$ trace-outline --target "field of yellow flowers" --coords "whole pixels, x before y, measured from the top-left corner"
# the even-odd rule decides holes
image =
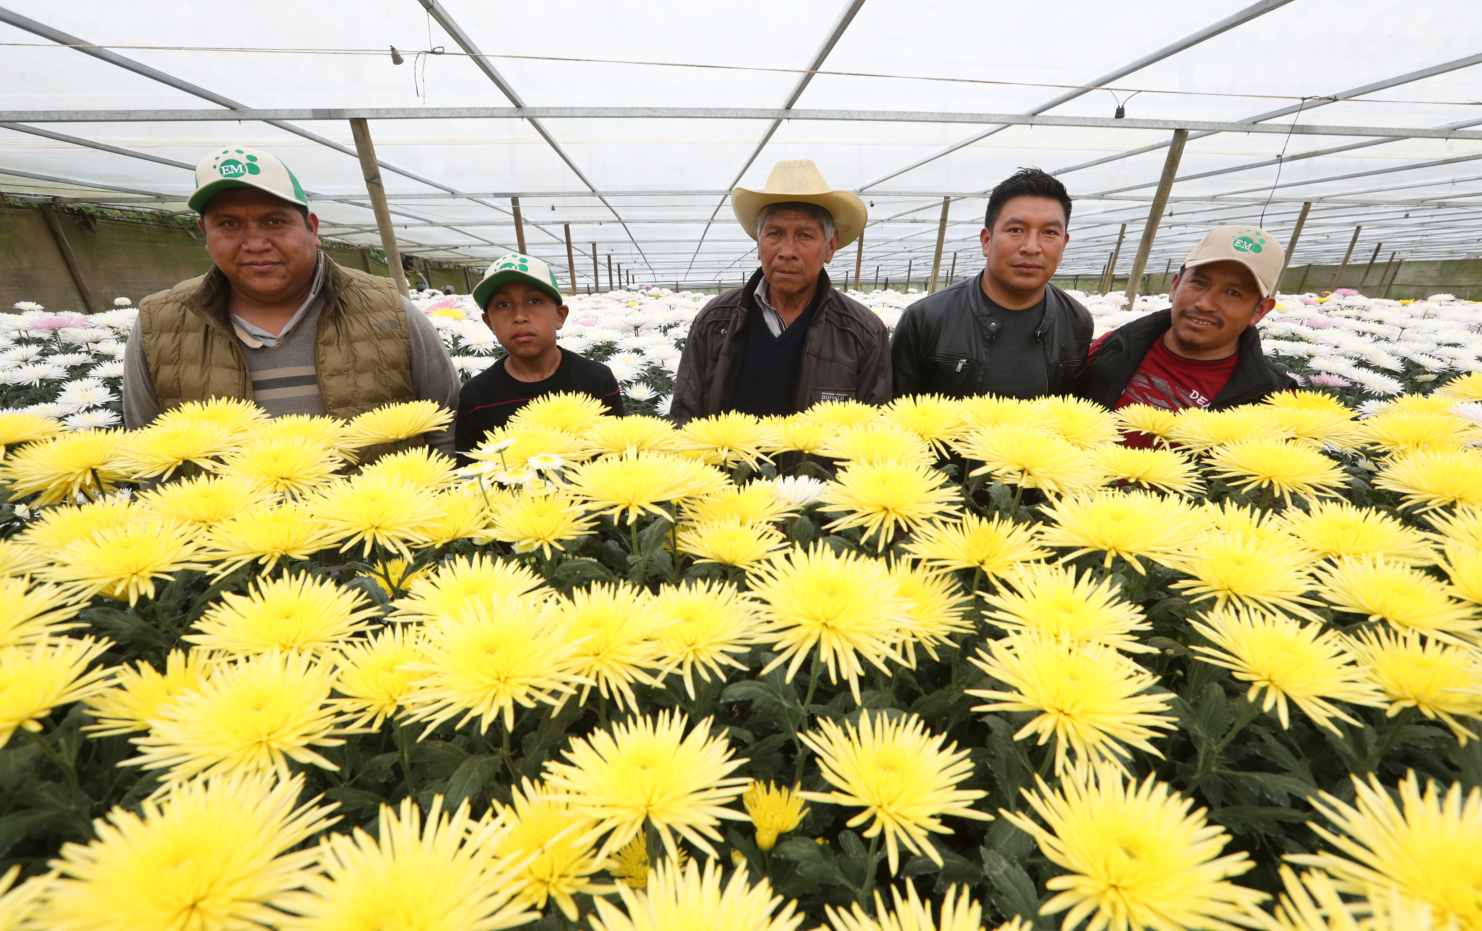
[[[596,401],[558,394],[530,404],[460,470],[418,440],[448,416],[424,402],[383,408],[344,424],[325,418],[266,419],[249,403],[185,404],[143,431],[73,428],[32,412],[0,417],[0,929],[716,929],[1115,931],[1482,928],[1482,426],[1462,412],[1482,397],[1482,375],[1470,374],[1354,412],[1329,395],[1302,391],[1229,412],[1101,409],[1072,399],[902,399],[883,409],[833,402],[781,421],[726,414],[677,428],[657,417],[604,418]],[[1117,445],[1122,432],[1150,433],[1149,449]]]

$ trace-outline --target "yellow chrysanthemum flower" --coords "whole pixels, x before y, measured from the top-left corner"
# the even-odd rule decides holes
[[[1167,931],[1171,929],[1234,931],[1234,926],[1250,924],[1249,914],[1268,896],[1228,881],[1255,866],[1244,851],[1221,855],[1231,838],[1222,827],[1207,823],[1204,808],[1191,812],[1193,803],[1150,775],[1139,786],[1111,764],[1082,768],[1053,790],[1038,776],[1038,791],[1025,791],[1026,800],[1044,821],[1043,826],[1020,813],[1004,811],[1000,814],[1036,839],[1043,854],[1067,873],[1049,879],[1045,887],[1057,894],[1041,908],[1046,915],[1068,911],[1061,928],[1072,931],[1085,923],[1088,931]]]
[[[124,665],[115,668],[115,678],[108,688],[84,700],[96,722],[83,728],[95,736],[102,737],[149,730],[151,720],[160,708],[184,693],[198,690],[204,682],[210,665],[216,661],[208,650],[175,650],[167,654],[165,671],[161,673],[146,661],[139,661],[133,666]]]
[[[387,405],[362,413],[351,420],[347,426],[346,441],[350,446],[361,447],[384,443],[397,443],[447,427],[453,421],[453,413],[434,401],[416,400]]]
[[[1048,557],[1051,553],[1038,547],[1033,528],[997,517],[986,519],[969,512],[960,522],[927,524],[917,529],[905,546],[907,554],[941,568],[980,570],[991,577],[1002,575],[1019,565]]]
[[[1460,506],[1449,512],[1426,514],[1428,521],[1445,540],[1453,540],[1473,549],[1482,549],[1482,508]]]
[[[134,605],[140,597],[155,597],[155,579],[173,579],[173,573],[182,570],[206,568],[198,561],[200,551],[190,532],[176,524],[142,518],[117,529],[99,530],[87,539],[74,542],[54,557],[58,561],[44,571],[46,577],[85,598],[97,594]]]
[[[747,870],[735,870],[722,886],[722,868],[717,861],[709,860],[705,864],[660,862],[636,891],[625,884],[618,887],[623,910],[603,899],[595,899],[596,915],[590,919],[593,931],[689,931],[702,927],[716,931],[743,929],[747,931],[796,931],[805,917],[795,913],[797,902],[784,904],[781,896],[775,896],[766,878],[758,878],[754,886]]]
[[[88,665],[113,645],[108,641],[96,641],[91,638],[74,639],[62,637],[0,648],[0,749],[7,744],[18,727],[34,733],[43,730],[42,720],[55,708],[88,698],[106,688],[113,670],[103,667],[88,670]]]
[[[248,928],[285,917],[273,908],[310,876],[319,853],[305,842],[334,823],[330,806],[317,806],[318,798],[299,806],[304,787],[303,775],[278,780],[271,775],[240,773],[184,783],[159,799],[141,801],[138,813],[121,805],[94,823],[97,839],[88,844],[66,843],[54,865],[62,876],[51,885],[37,919],[39,926],[64,931],[160,928]]]
[[[659,504],[712,494],[725,484],[725,477],[714,467],[673,454],[641,452],[629,456],[605,457],[577,466],[571,470],[568,480],[574,492],[590,502],[593,509],[617,519],[626,514],[626,523],[632,524],[645,512],[668,517]]]
[[[1338,414],[1352,418],[1353,411],[1332,395],[1322,392],[1303,389],[1297,390],[1276,392],[1266,398],[1261,404],[1277,412],[1291,410],[1310,410]]]
[[[120,495],[79,505],[57,505],[43,509],[36,520],[30,523],[18,539],[27,544],[35,546],[51,562],[74,542],[90,540],[97,531],[122,528],[147,515],[147,509],[136,502]]]
[[[402,621],[436,621],[461,616],[467,607],[528,594],[543,588],[544,582],[526,565],[490,558],[482,553],[469,557],[454,557],[435,567],[427,575],[412,581],[408,597],[397,602],[392,619]]]
[[[910,431],[933,448],[938,455],[947,455],[949,442],[957,437],[966,427],[959,400],[939,395],[908,395],[896,399],[881,410],[884,419]]]
[[[497,719],[503,720],[506,731],[513,731],[515,706],[531,709],[539,703],[556,706],[579,685],[591,683],[576,674],[577,655],[554,603],[530,596],[487,600],[467,601],[455,617],[447,617],[427,627],[419,644],[421,658],[407,668],[424,674],[405,703],[412,710],[407,722],[428,721],[424,734],[461,714],[455,726],[460,728],[477,717],[481,734]]]
[[[1286,511],[1282,521],[1286,531],[1312,551],[1327,557],[1372,556],[1408,565],[1423,566],[1436,564],[1436,554],[1427,535],[1406,526],[1391,516],[1369,508],[1359,508],[1345,501],[1317,501],[1306,511],[1294,509]]]
[[[699,562],[713,562],[723,565],[748,569],[786,544],[785,538],[770,526],[742,522],[734,517],[721,520],[690,524],[678,533],[678,547],[680,552],[697,556]]]
[[[165,483],[141,495],[140,502],[148,510],[166,519],[177,521],[195,531],[206,531],[235,515],[265,505],[271,501],[271,494],[250,478],[240,475],[223,476],[203,475]]]
[[[208,421],[176,420],[172,422],[157,422],[140,430],[129,432],[120,446],[114,461],[115,466],[133,479],[169,479],[178,469],[188,474],[194,470],[213,471],[219,464],[218,460],[238,445],[238,439],[228,427]]]
[[[1047,396],[1037,400],[1043,419],[1038,422],[1045,429],[1064,439],[1080,449],[1088,449],[1115,442],[1118,437],[1118,416],[1093,402],[1070,396]]]
[[[961,499],[957,487],[947,483],[946,474],[922,465],[896,461],[865,462],[855,461],[842,468],[825,490],[821,511],[840,515],[828,525],[829,529],[840,530],[856,527],[863,528],[863,543],[876,536],[876,551],[883,551],[893,540],[898,526],[906,531],[951,513]]]
[[[1428,718],[1441,720],[1449,727],[1463,746],[1478,735],[1457,718],[1482,718],[1482,659],[1474,648],[1448,645],[1432,640],[1424,640],[1414,631],[1398,634],[1391,630],[1361,630],[1351,644],[1353,654],[1388,700],[1387,716],[1393,717],[1407,708],[1416,708]]]
[[[1190,548],[1184,570],[1193,578],[1173,583],[1173,587],[1183,590],[1193,603],[1213,599],[1217,608],[1231,603],[1254,607],[1280,608],[1315,621],[1319,620],[1307,606],[1318,604],[1305,596],[1316,586],[1309,572],[1311,557],[1296,547],[1246,538],[1239,535],[1214,532],[1204,536]]]
[[[705,463],[728,467],[744,463],[756,469],[767,457],[763,451],[776,443],[770,427],[755,416],[737,411],[729,411],[711,416],[692,419],[680,429],[679,450],[697,453]]]
[[[44,506],[74,501],[80,496],[95,498],[112,491],[115,485],[129,477],[117,464],[119,450],[125,436],[122,430],[81,430],[33,442],[11,452],[0,466],[0,478],[9,484],[12,498],[22,498],[35,494],[34,506]]]
[[[973,804],[988,793],[957,787],[973,772],[968,750],[958,750],[955,743],[944,746],[945,738],[928,732],[920,718],[910,714],[894,718],[867,710],[860,712],[859,723],[841,727],[829,718],[819,718],[819,731],[800,734],[801,741],[817,755],[821,776],[836,789],[830,792],[803,792],[798,794],[808,801],[862,808],[847,824],[852,828],[869,823],[862,836],[869,838],[884,836],[890,872],[897,873],[900,845],[941,865],[941,857],[928,835],[954,833],[940,822],[943,815],[979,820],[992,820],[992,815],[974,809]]]
[[[1318,448],[1328,445],[1344,449],[1352,448],[1360,442],[1361,434],[1359,423],[1353,419],[1354,412],[1329,396],[1303,392],[1294,393],[1307,396],[1290,402],[1277,399],[1292,397],[1293,393],[1279,392],[1262,403],[1269,408],[1271,417],[1284,433],[1288,433],[1297,441]]]
[[[1108,480],[1128,483],[1154,489],[1170,491],[1186,495],[1199,495],[1203,493],[1203,483],[1194,464],[1182,453],[1171,449],[1153,448],[1137,448],[1113,444],[1100,446],[1090,451],[1090,460],[1098,471]]]
[[[6,411],[0,414],[0,461],[4,460],[7,448],[15,447],[23,444],[51,438],[61,433],[65,427],[60,421],[32,413],[21,411]]]
[[[1245,490],[1261,489],[1262,493],[1278,496],[1289,504],[1291,494],[1311,496],[1334,495],[1347,484],[1347,479],[1340,466],[1314,448],[1285,440],[1266,438],[1254,433],[1259,438],[1238,440],[1211,449],[1208,454],[1207,465],[1232,486]]]
[[[766,452],[799,452],[805,454],[817,454],[834,430],[832,426],[811,418],[806,414],[798,414],[783,418],[769,418],[767,422],[773,433],[771,444],[766,448]]]
[[[988,676],[1006,686],[1006,690],[966,690],[969,695],[992,700],[972,710],[988,712],[1027,712],[1037,714],[1013,736],[1017,740],[1037,735],[1040,747],[1055,739],[1055,773],[1065,774],[1072,755],[1079,762],[1110,762],[1122,767],[1130,757],[1129,746],[1159,757],[1163,754],[1148,741],[1161,729],[1174,729],[1176,720],[1169,714],[1169,696],[1148,693],[1157,679],[1109,646],[1059,642],[1036,636],[1013,636],[992,642],[971,661]]]
[[[529,426],[561,431],[570,434],[580,436],[603,419],[608,411],[602,401],[585,393],[560,392],[543,395],[522,406],[511,419],[511,424],[518,429]]]
[[[330,543],[330,537],[323,523],[302,504],[283,504],[252,509],[227,518],[214,526],[205,539],[206,550],[200,558],[220,563],[216,571],[222,575],[253,562],[261,562],[264,573],[270,571],[281,561],[309,559]]]
[[[231,434],[239,435],[253,431],[268,420],[268,414],[252,400],[235,398],[218,397],[203,401],[190,401],[184,402],[163,413],[155,422],[169,424],[203,424],[226,427]]]
[[[1442,451],[1423,451],[1393,458],[1374,480],[1375,488],[1401,493],[1407,505],[1425,511],[1449,505],[1482,508],[1482,452],[1469,449]]]
[[[1367,783],[1354,776],[1355,798],[1351,804],[1323,791],[1312,803],[1333,829],[1311,823],[1312,829],[1334,849],[1313,854],[1288,855],[1289,861],[1319,868],[1333,877],[1340,892],[1361,896],[1371,890],[1396,888],[1405,897],[1429,905],[1435,928],[1451,927],[1474,931],[1482,927],[1482,900],[1476,891],[1482,887],[1482,789],[1475,787],[1466,792],[1459,782],[1445,788],[1428,779],[1423,795],[1413,770],[1397,786],[1398,800],[1371,774]]]
[[[779,787],[770,781],[762,782],[753,780],[742,797],[742,801],[755,829],[755,842],[758,849],[765,851],[773,849],[780,835],[795,830],[809,810],[804,805],[801,795],[796,788]]]
[[[1040,542],[1045,546],[1074,547],[1067,559],[1087,553],[1105,552],[1104,564],[1109,567],[1114,556],[1121,556],[1135,571],[1144,571],[1137,556],[1167,566],[1180,567],[1185,563],[1189,540],[1196,538],[1203,528],[1203,516],[1180,501],[1152,493],[1136,490],[1071,496],[1051,502],[1042,507],[1048,521],[1041,531]]]
[[[930,444],[908,429],[889,421],[877,421],[840,427],[830,433],[817,451],[820,456],[854,464],[871,464],[898,462],[929,466],[936,460],[936,454]]]
[[[568,463],[588,458],[585,441],[578,435],[550,427],[532,423],[512,424],[487,433],[483,443],[476,449],[468,453],[470,459],[503,470],[523,467],[530,458],[542,454],[557,454]]]
[[[698,677],[702,683],[726,678],[723,667],[745,670],[745,666],[734,658],[744,655],[757,640],[759,624],[757,603],[731,586],[711,580],[699,580],[679,586],[662,585],[650,606],[660,623],[656,635],[661,647],[661,656],[667,659],[669,669],[680,673],[690,698],[695,699],[694,679]]]
[[[723,839],[716,828],[721,819],[746,820],[746,816],[728,806],[751,780],[730,775],[745,761],[734,757],[726,739],[711,737],[711,718],[689,726],[689,718],[677,712],[662,712],[656,717],[642,716],[612,723],[610,727],[573,740],[562,755],[565,762],[551,760],[544,764],[550,800],[570,805],[572,811],[595,821],[594,835],[606,834],[599,860],[626,844],[649,824],[657,831],[671,860],[677,856],[675,833],[712,856],[717,856],[711,842]]]
[[[1424,450],[1447,451],[1461,448],[1469,438],[1475,435],[1475,426],[1471,421],[1448,413],[1416,411],[1392,411],[1379,413],[1360,422],[1358,427],[1362,442],[1391,453],[1408,454]]]
[[[1027,424],[1006,424],[971,431],[952,445],[963,457],[983,465],[970,471],[970,475],[991,474],[1004,483],[1040,488],[1052,495],[1064,495],[1093,488],[1103,483],[1103,479],[1084,451],[1058,436],[1052,435],[1039,427]]]
[[[1444,556],[1440,564],[1450,580],[1455,594],[1474,604],[1482,604],[1482,550],[1461,540],[1447,539],[1444,545]]]
[[[56,877],[55,873],[34,876],[18,885],[14,884],[22,869],[18,863],[0,876],[0,927],[12,931],[16,929],[35,926],[30,920],[48,892]]]
[[[1042,417],[1038,401],[989,395],[982,395],[960,399],[960,407],[965,425],[969,431],[1010,424],[1037,425]]]
[[[849,426],[871,422],[879,418],[880,408],[858,401],[850,400],[824,401],[814,404],[801,414],[807,419],[824,427],[831,434]]]
[[[421,532],[426,545],[436,547],[467,539],[483,544],[491,540],[489,501],[485,494],[473,488],[453,488],[430,497],[432,520]]]
[[[936,646],[951,643],[951,635],[973,631],[974,623],[965,610],[967,602],[954,578],[942,570],[903,561],[895,564],[890,573],[896,584],[898,596],[904,601],[906,622],[902,630],[906,641],[920,646],[933,660],[937,659]],[[910,664],[915,662],[912,652],[904,649],[903,654]]]
[[[1141,433],[1149,435],[1157,445],[1165,446],[1171,443],[1174,432],[1181,425],[1177,411],[1141,404],[1132,404],[1114,411],[1124,434]]]
[[[401,481],[389,477],[360,476],[350,480],[333,483],[306,503],[314,517],[322,524],[330,540],[344,552],[360,546],[362,557],[368,557],[373,547],[382,547],[410,560],[410,547],[430,544],[429,535],[440,516],[432,497]]]
[[[225,592],[194,626],[198,632],[182,638],[198,646],[228,654],[249,655],[276,650],[320,654],[351,637],[375,627],[369,620],[380,613],[361,592],[341,588],[328,578],[287,574],[281,577],[256,579],[248,596]]]
[[[1031,564],[1018,567],[1004,577],[1007,588],[987,597],[986,619],[1014,634],[1022,634],[1077,646],[1100,644],[1125,652],[1154,652],[1155,648],[1142,644],[1138,638],[1152,630],[1144,614],[1137,606],[1121,599],[1120,588],[1115,579],[1109,577],[1097,582],[1090,570],[1078,577],[1074,568]]]
[[[595,856],[591,838],[587,836],[592,824],[591,820],[572,811],[570,805],[546,799],[546,788],[525,778],[520,785],[511,787],[512,805],[494,804],[492,814],[508,826],[508,831],[495,847],[495,855],[519,861],[534,856],[517,877],[523,884],[516,898],[535,909],[543,911],[548,901],[554,901],[569,921],[576,921],[579,915],[575,894],[600,895],[616,892],[612,886],[592,882],[590,877],[602,867]]]
[[[1208,531],[1235,536],[1255,544],[1264,544],[1287,548],[1295,553],[1301,552],[1303,561],[1310,562],[1316,558],[1316,554],[1306,550],[1298,540],[1287,532],[1286,524],[1281,521],[1275,512],[1258,509],[1227,498],[1218,503],[1206,502],[1200,510],[1202,518],[1207,521]]]
[[[671,422],[662,418],[638,415],[616,418],[604,417],[583,431],[582,438],[590,455],[604,454],[618,455],[641,451],[676,452],[680,445],[679,434]]]
[[[1169,433],[1170,440],[1191,450],[1202,452],[1257,437],[1273,442],[1280,442],[1291,433],[1278,424],[1271,408],[1261,405],[1246,405],[1240,407],[1216,411],[1198,407],[1189,407],[1179,410],[1176,415],[1176,424]]]
[[[490,509],[491,525],[490,536],[494,539],[513,544],[522,551],[541,550],[547,559],[552,558],[552,549],[565,551],[564,544],[594,533],[595,521],[586,517],[581,501],[563,491],[543,493],[529,490],[521,490],[494,500]]]
[[[1319,570],[1319,590],[1326,601],[1337,609],[1367,616],[1370,621],[1383,620],[1398,628],[1417,631],[1429,637],[1460,644],[1475,640],[1482,631],[1482,614],[1476,605],[1457,601],[1450,586],[1422,572],[1401,564],[1373,558],[1343,558],[1330,567]]]
[[[510,829],[495,821],[472,822],[466,801],[451,816],[443,811],[441,796],[434,796],[424,821],[417,805],[409,798],[402,800],[398,811],[382,804],[374,837],[358,826],[350,833],[326,834],[317,852],[319,869],[302,877],[303,891],[286,895],[276,904],[290,915],[274,915],[274,924],[285,931],[328,931],[333,928],[365,931],[402,926],[427,931],[512,928],[539,918],[518,895],[523,886],[517,858],[496,851]]]
[[[641,889],[647,885],[650,869],[650,860],[645,836],[640,832],[627,844],[618,849],[602,865],[620,885]],[[682,866],[687,860],[687,853],[680,847],[678,861]]]
[[[1453,403],[1457,401],[1471,401],[1482,400],[1482,373],[1472,372],[1467,372],[1450,379],[1439,386],[1432,393],[1434,397]]]
[[[898,887],[890,887],[895,911],[888,910],[878,890],[874,894],[875,909],[873,918],[856,901],[849,912],[826,905],[825,910],[833,931],[983,931],[983,906],[971,898],[967,888],[955,885],[949,886],[934,916],[930,902],[922,903],[913,884],[907,880],[904,884],[908,895],[903,899]],[[1007,931],[1022,931],[1010,927]]]
[[[630,685],[635,682],[658,685],[650,672],[662,666],[662,647],[656,635],[664,619],[651,610],[649,593],[621,582],[613,585],[598,583],[572,591],[570,598],[559,603],[559,623],[565,625],[567,639],[574,647],[575,673],[591,684],[583,685],[580,701],[584,703],[593,684],[603,699],[613,698],[620,707],[638,711],[638,703]]]
[[[705,523],[733,519],[748,524],[774,524],[797,510],[797,506],[779,499],[769,482],[751,482],[740,486],[728,485],[707,496],[686,501],[683,509],[686,519],[695,523]]]
[[[848,553],[838,554],[826,546],[816,545],[809,550],[791,549],[753,572],[750,586],[762,605],[762,617],[766,625],[761,640],[774,644],[779,656],[765,667],[763,675],[787,663],[786,681],[790,681],[808,657],[815,655],[826,665],[833,683],[845,678],[858,702],[858,677],[863,674],[862,659],[887,672],[886,659],[904,664],[899,648],[908,609],[885,563]]]
[[[0,577],[0,648],[41,640],[83,625],[72,621],[82,607],[77,598],[69,596],[57,587],[46,584],[32,584],[28,579]]]
[[[339,768],[313,748],[343,745],[336,735],[346,732],[347,722],[328,701],[335,674],[330,664],[306,653],[270,652],[212,666],[198,689],[181,693],[159,707],[149,722],[149,733],[130,739],[143,753],[123,763],[149,770],[168,770],[163,777],[169,785],[178,785],[198,776],[223,773],[271,771],[286,779],[290,774],[289,760],[332,770]]]
[[[1274,931],[1433,931],[1438,927],[1430,904],[1412,899],[1400,892],[1398,887],[1368,886],[1360,900],[1348,900],[1342,896],[1334,879],[1326,873],[1310,870],[1299,877],[1284,864],[1278,871],[1285,889],[1274,912]]]
[[[37,572],[45,566],[47,561],[45,556],[39,548],[21,540],[0,540],[0,578],[7,578],[31,575]]]
[[[356,717],[355,727],[379,728],[384,721],[406,706],[409,697],[426,672],[408,667],[422,657],[417,645],[417,631],[405,626],[385,629],[365,640],[355,640],[337,646],[330,657],[337,667],[333,689],[342,697],[331,700],[335,707]]]
[[[296,495],[302,495],[328,482],[344,465],[344,461],[334,450],[320,442],[296,436],[283,436],[250,440],[227,456],[218,471],[221,475],[237,475],[255,481],[268,491]]]
[[[1263,692],[1262,711],[1270,712],[1274,706],[1283,727],[1289,727],[1288,700],[1298,706],[1315,724],[1339,734],[1332,717],[1354,724],[1358,723],[1339,703],[1374,706],[1382,703],[1338,632],[1324,632],[1319,624],[1305,624],[1289,617],[1258,611],[1225,607],[1194,623],[1194,629],[1215,646],[1196,645],[1193,650],[1206,662],[1230,669],[1237,679],[1251,683],[1247,698],[1253,704]]]
[[[457,480],[452,460],[429,447],[423,446],[383,455],[360,470],[361,477],[382,477],[403,482],[421,491],[431,492],[443,490],[452,486]]]
[[[275,417],[253,425],[247,432],[247,442],[283,439],[297,440],[329,450],[346,461],[354,461],[356,457],[347,434],[347,423],[337,417],[295,414]]]

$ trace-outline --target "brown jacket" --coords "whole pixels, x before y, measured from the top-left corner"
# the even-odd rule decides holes
[[[871,310],[832,288],[826,272],[821,270],[818,283],[822,296],[805,341],[794,409],[801,412],[819,401],[851,399],[878,406],[890,402],[893,393],[888,329]],[[694,418],[713,415],[729,410],[746,343],[746,323],[755,290],[763,276],[759,269],[744,287],[725,292],[708,303],[693,322],[683,350],[670,409],[670,418],[681,425]]]

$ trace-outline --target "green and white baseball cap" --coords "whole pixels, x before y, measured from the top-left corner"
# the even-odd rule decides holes
[[[1262,298],[1274,296],[1279,283],[1278,279],[1285,264],[1283,245],[1271,234],[1257,226],[1221,226],[1209,232],[1191,252],[1182,264],[1186,269],[1221,261],[1232,261],[1247,267],[1255,278]]]
[[[510,253],[498,259],[492,264],[479,284],[474,288],[472,296],[479,307],[484,308],[492,292],[501,284],[511,281],[524,281],[537,287],[549,295],[559,304],[564,302],[555,276],[549,265],[538,258],[518,253]]]
[[[296,205],[308,207],[308,200],[298,180],[282,161],[275,156],[263,151],[245,147],[232,146],[212,152],[199,162],[195,171],[197,188],[188,201],[189,208],[201,214],[212,197],[226,190],[247,187],[259,189]]]

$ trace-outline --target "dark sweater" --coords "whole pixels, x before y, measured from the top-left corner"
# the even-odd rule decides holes
[[[818,301],[816,297],[806,310],[778,335],[773,335],[754,298],[747,319],[747,339],[741,367],[735,385],[732,403],[733,409],[758,416],[794,414],[795,397],[802,357],[808,331],[816,314]]]
[[[603,401],[611,415],[623,416],[622,396],[615,378],[607,366],[561,348],[561,360],[555,373],[548,378],[537,382],[520,381],[507,373],[503,358],[465,384],[461,390],[455,424],[455,446],[460,453],[476,449],[488,432],[503,426],[524,405],[540,396],[561,392],[586,394]]]

